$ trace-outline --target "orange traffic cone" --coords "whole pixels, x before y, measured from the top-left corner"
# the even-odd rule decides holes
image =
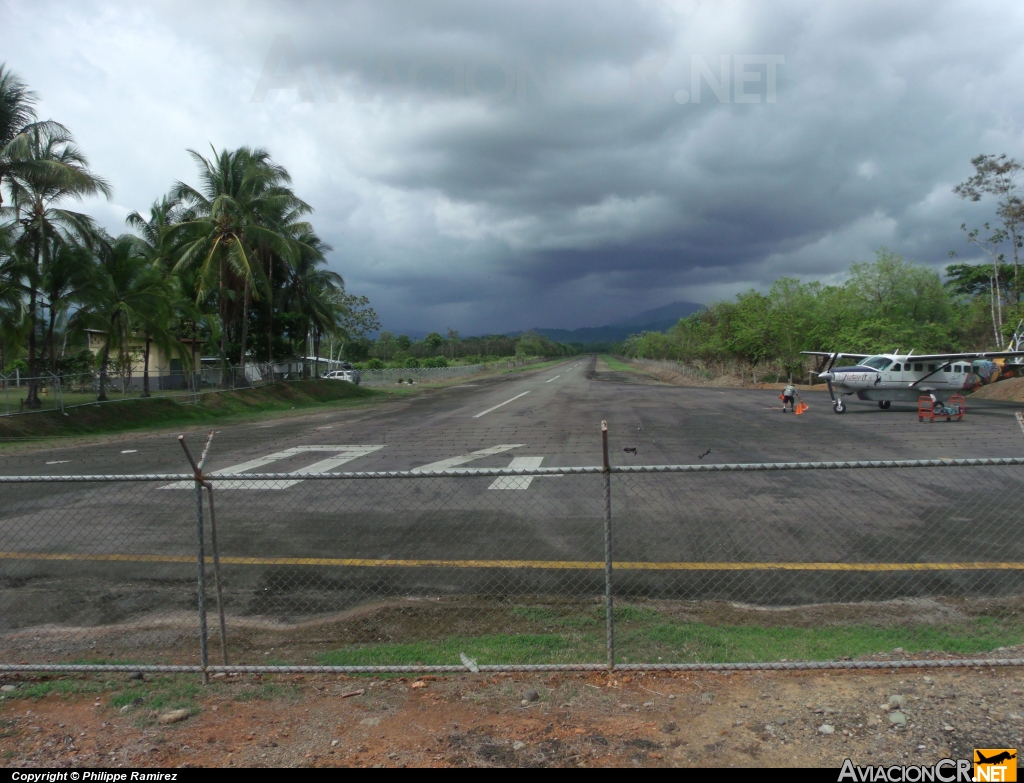
[[[808,406],[801,400],[797,405],[795,411],[794,411],[797,416],[808,410]]]

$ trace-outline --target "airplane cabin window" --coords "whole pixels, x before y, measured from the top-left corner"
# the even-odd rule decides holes
[[[923,371],[923,364],[914,364],[914,371],[918,372]]]
[[[933,372],[937,370],[937,365],[933,364],[929,364],[928,367],[929,372]]]
[[[874,357],[863,362],[864,366],[870,367],[877,370],[885,370],[893,361],[884,357]]]

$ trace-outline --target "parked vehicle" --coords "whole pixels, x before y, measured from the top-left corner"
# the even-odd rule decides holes
[[[346,381],[359,386],[361,379],[361,375],[359,371],[351,368],[351,365],[348,369],[344,369],[332,371],[322,376],[325,379]]]

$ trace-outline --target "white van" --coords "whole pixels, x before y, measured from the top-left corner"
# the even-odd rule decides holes
[[[330,372],[323,376],[324,379],[346,381],[358,385],[361,379],[361,376],[358,370],[352,369],[344,369]]]

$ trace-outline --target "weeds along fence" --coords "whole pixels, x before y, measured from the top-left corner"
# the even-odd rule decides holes
[[[1024,458],[611,466],[605,441],[603,465],[540,467],[526,459],[520,467],[331,472],[381,446],[306,446],[216,473],[205,470],[210,441],[200,454],[187,453],[193,471],[173,474],[0,476],[0,671],[222,671],[433,672],[587,669],[863,668],[979,664],[962,660],[819,660],[810,655],[805,662],[710,662],[703,657],[694,601],[721,613],[738,603],[771,609],[823,603],[854,615],[857,603],[928,597],[1003,599],[1024,596],[1024,544],[1019,517],[1024,494]],[[293,472],[256,472],[301,457],[315,462]],[[984,665],[1024,662],[985,658]]]
[[[709,380],[715,375],[711,370],[668,360],[636,359],[627,359],[637,365],[651,369],[663,370],[671,372],[689,379],[698,380]]]
[[[694,381],[708,381],[721,376],[732,375],[739,379],[749,379],[753,382],[784,382],[788,377],[782,368],[767,367],[750,369],[735,362],[713,362],[706,366],[693,365],[670,360],[627,358],[626,360],[640,366],[651,370],[669,372]],[[810,377],[802,380],[810,381]],[[795,378],[796,382],[803,379]]]

